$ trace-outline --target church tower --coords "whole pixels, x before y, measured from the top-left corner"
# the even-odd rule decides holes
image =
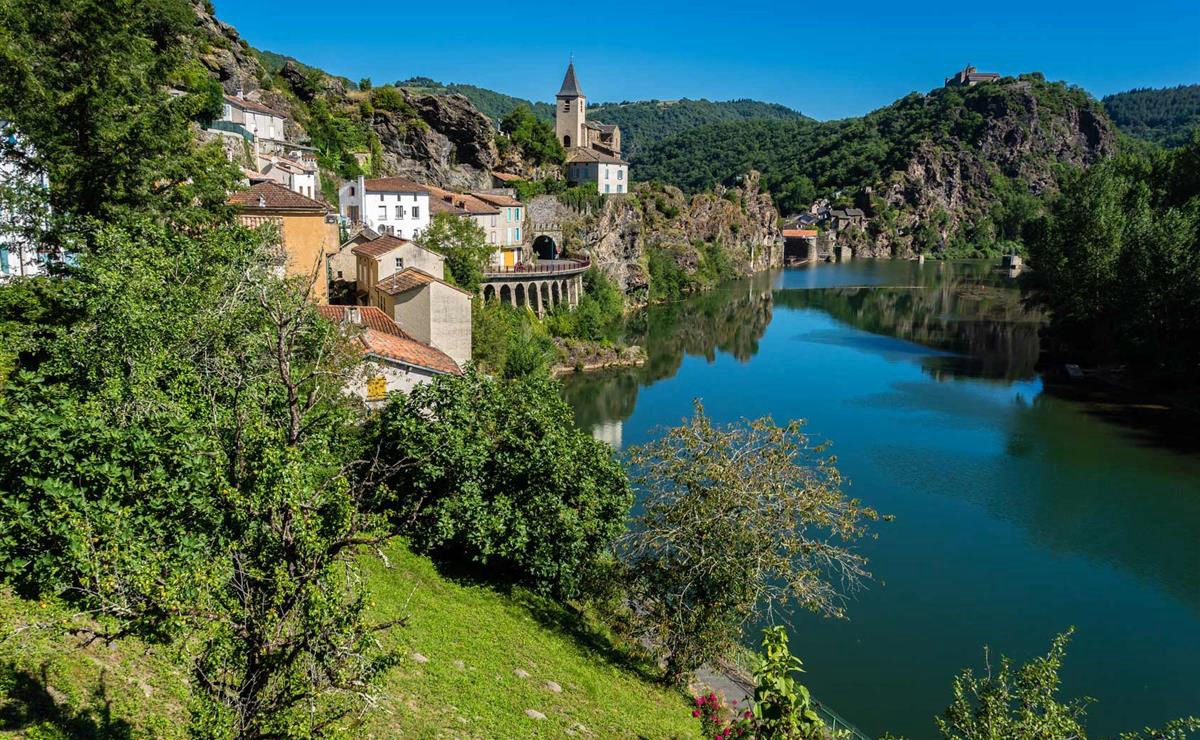
[[[559,141],[567,149],[587,146],[584,136],[584,125],[586,121],[586,99],[578,84],[572,60],[568,67],[560,90],[556,96],[556,134]]]

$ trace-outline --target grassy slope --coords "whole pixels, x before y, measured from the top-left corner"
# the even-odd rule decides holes
[[[505,596],[487,587],[453,582],[440,576],[428,560],[414,556],[398,546],[388,554],[394,570],[387,572],[382,564],[372,565],[368,580],[373,586],[379,617],[408,614],[408,626],[395,634],[405,658],[389,679],[387,687],[397,705],[390,716],[377,715],[369,725],[372,734],[429,737],[560,737],[574,732],[577,736],[670,738],[698,736],[698,728],[681,694],[658,687],[638,672],[646,666],[631,665],[613,651],[605,637],[557,605],[521,592]],[[546,714],[547,720],[534,720],[525,715],[526,708]],[[562,694],[544,688],[547,680],[561,685]],[[429,660],[422,665],[410,657],[417,652]],[[516,669],[526,670],[530,678],[518,678]]]
[[[367,573],[380,620],[407,616],[408,626],[395,630],[390,638],[405,658],[386,679],[388,698],[383,710],[352,734],[368,737],[560,737],[572,733],[580,737],[697,737],[698,729],[681,694],[657,686],[611,647],[605,636],[557,605],[520,591],[505,595],[484,586],[460,584],[440,576],[428,560],[411,554],[399,543],[389,549],[390,569],[374,562]],[[149,648],[133,639],[108,648],[98,643],[85,648],[55,625],[65,623],[70,614],[52,605],[43,606],[0,592],[0,733],[42,739],[86,736],[183,737],[187,715],[186,671],[179,667],[170,648]],[[534,709],[548,716],[546,720],[529,719],[524,709]],[[560,684],[562,694],[544,688],[547,680]],[[410,657],[416,651],[430,659],[421,665]],[[518,667],[531,675],[526,679],[516,677]]]

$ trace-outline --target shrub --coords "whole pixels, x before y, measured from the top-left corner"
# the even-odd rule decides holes
[[[576,595],[589,570],[610,558],[613,540],[621,533],[633,496],[624,473],[608,446],[579,429],[554,380],[537,375],[515,380],[493,380],[471,368],[462,376],[440,376],[407,396],[397,395],[371,424],[368,439],[395,471],[377,503],[416,548],[462,564],[486,565],[492,577],[526,583],[538,590],[561,596]]]

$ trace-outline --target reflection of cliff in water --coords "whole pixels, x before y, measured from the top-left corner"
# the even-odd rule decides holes
[[[761,273],[753,277],[729,283],[719,289],[695,295],[674,303],[651,306],[628,318],[621,341],[642,346],[647,354],[647,361],[642,367],[605,371],[602,383],[595,377],[568,377],[564,379],[564,396],[575,411],[577,422],[585,429],[591,429],[601,423],[628,419],[634,409],[639,388],[673,376],[678,372],[685,356],[701,356],[712,362],[721,351],[745,362],[754,356],[772,316],[772,273]]]
[[[775,301],[781,307],[819,309],[839,320],[864,331],[894,337],[946,352],[952,355],[930,355],[921,362],[933,377],[962,376],[1015,380],[1034,378],[1039,349],[1038,331],[1044,317],[1023,305],[1018,290],[1001,282],[990,273],[977,270],[948,269],[939,272],[933,285],[921,280],[917,285],[889,287],[879,286],[775,291]]]

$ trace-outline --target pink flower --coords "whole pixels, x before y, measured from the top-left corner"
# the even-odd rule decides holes
[[[696,718],[700,717],[701,712],[697,709],[698,710],[693,710],[692,715],[695,719]]]
[[[752,712],[748,710],[743,713],[743,717],[747,719],[748,719],[752,716]]]

